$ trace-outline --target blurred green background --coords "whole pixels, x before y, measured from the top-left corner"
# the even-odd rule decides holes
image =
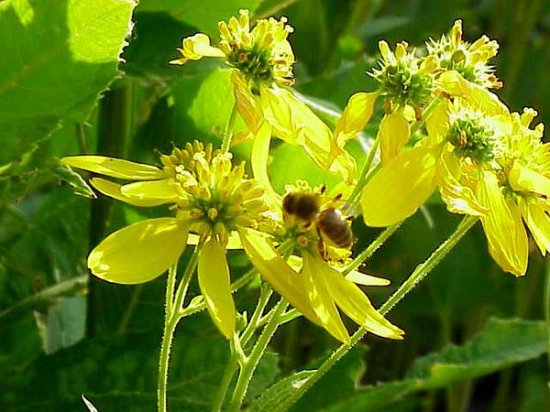
[[[202,0],[142,0],[139,5],[123,0],[6,0],[0,2],[0,30],[3,58],[0,64],[0,396],[0,411],[60,411],[85,410],[82,393],[100,410],[154,411],[158,352],[162,330],[165,277],[140,286],[111,285],[88,277],[85,262],[88,251],[111,231],[145,217],[166,214],[165,210],[139,210],[102,198],[91,200],[73,193],[84,188],[78,178],[55,160],[68,154],[95,153],[155,163],[155,150],[165,151],[198,137],[218,144],[234,101],[226,69],[217,61],[200,61],[181,68],[168,65],[183,37],[201,31],[217,39],[217,24],[247,6],[255,17],[286,16],[296,31],[289,37],[297,58],[295,89],[331,108],[341,111],[352,92],[375,89],[374,81],[364,74],[376,63],[379,39],[393,43],[403,40],[421,48],[425,40],[447,33],[456,18],[463,19],[465,40],[473,41],[484,33],[499,42],[501,49],[493,64],[505,87],[497,93],[514,111],[533,106],[540,114],[537,120],[550,125],[550,2],[545,0],[519,1],[492,0],[470,1]],[[300,401],[292,410],[481,411],[550,411],[548,385],[547,334],[544,321],[548,306],[548,264],[533,245],[528,274],[520,280],[502,272],[489,258],[483,232],[477,226],[425,281],[389,314],[390,319],[406,331],[406,339],[400,343],[369,336]],[[204,313],[185,319],[177,331],[170,372],[168,401],[174,411],[207,411],[228,357],[228,347]],[[435,201],[408,221],[366,265],[366,270],[391,278],[392,286],[367,291],[379,306],[397,285],[455,228],[459,220]],[[300,318],[282,328],[254,378],[248,397],[251,410],[262,410],[262,402],[253,400],[279,379],[301,369],[314,367],[338,345],[329,335]],[[316,183],[335,180],[321,173],[294,147],[275,145],[270,171],[276,188],[301,177]],[[236,294],[239,309],[252,312],[258,292],[253,286]],[[358,251],[379,232],[354,223]],[[248,262],[238,253],[229,254],[235,278],[248,269]],[[249,146],[235,147],[236,158],[247,158]],[[365,159],[357,143],[352,148],[360,161]],[[300,167],[284,167],[295,160],[299,155]]]

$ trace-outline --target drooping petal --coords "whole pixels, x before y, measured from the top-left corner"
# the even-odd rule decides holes
[[[302,125],[295,124],[292,113],[287,101],[288,91],[278,88],[273,89],[265,87],[260,87],[260,101],[263,114],[268,122],[272,125],[274,133],[281,139],[288,143],[304,143],[297,140]]]
[[[231,82],[232,80],[235,99],[235,104],[238,112],[243,119],[246,125],[246,129],[235,134],[232,143],[235,145],[254,137],[254,133],[258,130],[263,120],[263,115],[259,103],[259,99],[252,94],[245,80],[239,72],[237,71],[232,73]]]
[[[267,167],[269,159],[269,152],[272,132],[272,128],[268,122],[263,122],[255,136],[252,146],[251,158],[250,160],[254,176],[266,190],[268,195],[275,204],[281,204],[280,196],[276,193],[271,184],[267,170]]]
[[[346,274],[344,278],[356,284],[368,286],[386,286],[391,283],[389,279],[379,277],[367,274],[365,274],[355,270],[351,270],[347,275]]]
[[[511,207],[504,197],[499,186],[497,177],[492,172],[484,172],[477,186],[477,197],[480,202],[488,211],[480,218],[486,235],[490,254],[503,269],[517,276],[522,276],[526,273],[528,258],[528,240],[519,211],[516,206]]]
[[[178,197],[177,184],[171,179],[162,179],[160,180],[130,183],[122,186],[120,190],[122,195],[135,200],[144,200],[151,199],[160,201],[162,200],[166,203],[172,203],[176,201]]]
[[[371,117],[373,112],[374,104],[378,95],[378,92],[368,93],[360,92],[351,96],[343,112],[337,122],[334,133],[338,141],[340,146],[342,146],[359,132],[364,129]]]
[[[291,268],[277,252],[268,239],[259,232],[249,229],[239,229],[239,232],[243,246],[252,263],[262,276],[273,288],[278,293],[286,299],[307,318],[315,323],[320,324],[320,321],[310,305],[309,300],[302,286],[300,276],[295,272]]]
[[[186,244],[188,227],[175,218],[159,218],[142,221],[126,227],[110,235],[94,248],[88,257],[88,266],[94,275],[110,282],[125,284],[135,284],[147,282],[159,276],[177,261],[183,251]]]
[[[429,198],[436,186],[436,157],[437,149],[429,147],[419,147],[409,150],[404,150],[394,159],[379,170],[367,184],[362,193],[361,203],[364,219],[367,225],[375,227],[385,227],[399,222],[412,215]]]
[[[375,309],[366,295],[352,282],[346,279],[338,272],[321,259],[316,259],[312,264],[312,270],[316,272],[316,277],[323,279],[331,296],[344,313],[357,323],[376,335],[394,339],[402,339],[403,331],[392,324],[379,313]]]
[[[121,189],[122,185],[105,179],[99,178],[91,178],[90,181],[91,185],[100,192],[105,195],[124,202],[135,206],[146,207],[151,207],[156,206],[167,203],[167,201],[163,199],[158,199],[146,198],[142,199],[132,198],[126,196],[121,193]]]
[[[545,256],[547,251],[550,251],[550,218],[543,207],[535,203],[530,204],[523,200],[520,205],[523,217],[542,255]]]
[[[206,34],[198,33],[194,35],[183,39],[182,42],[182,47],[177,50],[182,54],[181,58],[170,61],[170,64],[176,64],[181,65],[190,60],[198,60],[204,57],[225,57],[223,51],[210,45],[210,39]]]
[[[211,239],[204,244],[199,253],[198,266],[198,276],[199,286],[209,312],[210,316],[219,330],[227,339],[231,339],[235,331],[236,315],[236,311],[230,288],[230,275],[227,263],[224,249],[219,242],[214,239]]]
[[[326,124],[318,118],[306,104],[300,101],[289,91],[285,89],[262,87],[260,91],[263,112],[268,122],[272,125],[274,134],[286,142],[300,145],[321,168],[335,174],[340,174],[346,182],[352,183],[355,177],[356,165],[354,158],[341,146]]]
[[[527,167],[524,166],[517,161],[513,165],[508,175],[510,186],[517,191],[526,191],[535,193],[550,197],[550,179],[547,177]]]
[[[445,202],[449,211],[453,213],[463,214],[467,214],[475,216],[480,216],[486,212],[486,208],[480,205],[474,194],[473,190],[469,187],[462,185],[450,170],[455,167],[454,161],[456,158],[450,152],[442,155],[438,164],[437,173],[437,177],[440,193],[444,202]]]
[[[443,139],[448,132],[449,128],[449,100],[445,99],[441,99],[430,115],[426,119],[426,128],[428,133],[428,137],[430,144],[437,144],[441,143]]]
[[[443,90],[452,96],[463,98],[475,108],[481,109],[488,115],[496,116],[497,115],[504,115],[509,116],[509,109],[499,100],[497,96],[483,87],[464,79],[457,71],[446,71],[439,77],[438,81]]]
[[[384,165],[395,158],[408,140],[410,135],[409,124],[403,114],[403,110],[399,109],[389,114],[385,114],[380,123],[377,138],[379,139],[382,164]]]
[[[66,165],[84,170],[111,177],[132,180],[148,180],[163,179],[165,176],[163,171],[157,167],[133,162],[121,159],[99,156],[70,156],[62,158],[61,162]]]
[[[343,323],[333,298],[330,293],[326,280],[324,277],[324,273],[320,273],[315,264],[315,259],[321,259],[312,256],[306,253],[303,257],[304,261],[301,276],[303,284],[308,296],[310,303],[318,317],[323,327],[337,339],[345,343],[349,342],[349,335]]]

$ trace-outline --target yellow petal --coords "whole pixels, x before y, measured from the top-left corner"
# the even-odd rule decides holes
[[[262,124],[255,136],[252,146],[251,159],[250,159],[253,172],[254,178],[258,180],[262,186],[266,189],[267,194],[276,205],[281,204],[281,198],[275,191],[272,186],[268,175],[267,168],[269,157],[269,152],[272,132],[272,128],[268,122],[262,122]]]
[[[225,248],[231,250],[243,249],[243,248],[238,232],[234,231],[230,231],[228,238],[228,242]],[[198,234],[189,233],[187,241],[187,245],[196,245],[199,243],[200,237]]]
[[[499,100],[497,96],[481,86],[466,80],[457,71],[446,71],[439,78],[439,82],[444,91],[455,97],[460,97],[464,99],[474,107],[483,110],[488,115],[509,115],[509,109]]]
[[[441,158],[438,164],[438,169],[437,177],[440,193],[449,211],[453,213],[466,214],[477,216],[481,216],[486,212],[486,208],[480,205],[474,194],[473,190],[469,187],[462,185],[454,176],[450,169],[456,168],[456,157],[451,153],[446,152]]]
[[[110,235],[92,250],[88,258],[88,266],[94,275],[110,282],[125,284],[134,284],[147,282],[159,276],[177,261],[185,247],[188,228],[175,218],[159,218],[142,221],[126,227]]]
[[[408,140],[410,135],[409,124],[403,114],[403,110],[401,109],[384,116],[380,122],[377,139],[379,139],[382,164],[384,165],[395,158]]]
[[[367,274],[365,274],[355,270],[351,270],[347,275],[346,274],[344,278],[356,284],[368,286],[386,286],[391,283],[389,279],[379,277]]]
[[[211,317],[217,327],[224,336],[229,340],[233,335],[235,330],[236,316],[236,311],[230,288],[230,275],[227,263],[224,249],[218,241],[211,239],[204,244],[199,253],[198,266],[198,276],[199,286],[208,310]]]
[[[157,167],[133,162],[125,160],[101,156],[69,156],[61,159],[61,162],[69,166],[112,177],[131,180],[150,180],[161,179],[165,177],[163,171]]]
[[[341,319],[340,315],[326,283],[325,273],[320,273],[315,265],[315,260],[321,258],[312,256],[306,253],[303,257],[304,261],[301,276],[303,284],[308,296],[309,300],[323,327],[337,339],[345,343],[349,342],[349,335]]]
[[[120,190],[122,195],[132,199],[141,200],[145,200],[150,199],[164,202],[165,203],[175,202],[178,197],[177,186],[176,182],[171,179],[162,179],[160,180],[130,183],[122,186]]]
[[[517,191],[526,191],[540,194],[550,198],[550,179],[547,177],[529,168],[522,165],[517,161],[515,161],[509,173],[509,183],[512,188]]]
[[[258,130],[263,120],[263,115],[256,97],[251,93],[249,88],[244,79],[238,71],[232,72],[231,80],[234,87],[235,103],[238,112],[243,119],[248,129],[248,131],[238,133],[234,138],[233,144],[238,144],[245,140],[246,137],[252,137],[254,133]],[[237,135],[240,136],[239,140],[236,140]]]
[[[184,64],[189,60],[198,60],[204,57],[225,57],[225,55],[220,49],[211,46],[209,37],[206,34],[198,33],[194,35],[183,39],[182,42],[182,48],[177,50],[182,54],[182,58],[170,61],[170,64]]]
[[[366,295],[362,292],[360,288],[350,281],[345,279],[341,274],[332,268],[325,262],[320,259],[314,263],[314,269],[318,276],[324,279],[330,294],[336,303],[342,310],[348,316],[358,324],[364,327],[369,331],[379,336],[395,339],[402,339],[403,331],[392,324],[386,319],[374,308]]]
[[[262,276],[273,288],[276,291],[287,300],[306,317],[317,324],[321,323],[310,304],[306,294],[301,284],[300,276],[295,272],[291,268],[277,252],[268,239],[259,232],[249,229],[239,229],[242,243],[246,252],[252,263]]]
[[[90,181],[91,185],[95,188],[100,192],[105,195],[124,202],[135,206],[146,207],[152,207],[167,203],[165,199],[138,199],[132,198],[125,196],[121,193],[121,189],[122,185],[105,179],[99,178],[91,178]]]
[[[395,224],[414,214],[419,207],[427,200],[436,187],[435,170],[437,149],[428,147],[418,147],[410,150],[404,150],[394,159],[379,170],[367,184],[363,191],[361,202],[363,217],[367,225],[375,227],[383,227]]]
[[[373,112],[374,104],[378,95],[378,92],[370,93],[359,92],[351,96],[343,112],[337,122],[334,133],[342,146],[351,138],[364,129],[371,117]]]
[[[542,255],[545,256],[547,251],[550,251],[550,218],[543,207],[535,203],[530,204],[522,201],[521,206],[522,214],[527,225]]]
[[[482,216],[481,220],[487,239],[490,254],[503,269],[517,276],[522,276],[526,273],[528,258],[528,244],[527,237],[519,211],[515,205],[512,209],[510,203],[507,203],[500,189],[497,178],[492,172],[484,172],[477,188],[477,197],[481,205],[489,210]]]
[[[281,139],[289,143],[297,143],[298,133],[301,129],[294,121],[291,110],[287,102],[288,94],[286,90],[278,88],[273,89],[265,87],[260,87],[260,100],[263,113],[268,122],[272,125],[275,135]]]
[[[430,144],[439,144],[443,139],[448,132],[449,128],[449,100],[442,98],[433,111],[426,119],[426,127],[430,141]]]
[[[289,91],[285,89],[262,87],[260,91],[263,112],[267,120],[273,127],[274,135],[289,143],[297,144],[303,147],[310,157],[323,169],[332,173],[338,173],[349,183],[353,183],[356,167],[355,160],[339,145],[336,138],[326,124],[318,118],[308,106],[299,100]]]

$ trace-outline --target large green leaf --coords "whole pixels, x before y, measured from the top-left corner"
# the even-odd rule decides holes
[[[508,367],[537,357],[546,352],[546,335],[544,322],[515,319],[504,320],[500,319],[490,319],[485,328],[469,342],[462,346],[449,346],[439,353],[429,355],[418,359],[402,381],[390,382],[357,390],[354,395],[343,399],[331,406],[331,411],[357,410],[373,410],[381,408],[388,408],[390,404],[399,400],[411,393],[445,387],[453,383],[489,374]]]
[[[4,39],[0,67],[0,133],[3,145],[8,144],[9,148],[0,155],[0,164],[11,161],[17,156],[31,149],[33,144],[49,136],[63,118],[84,122],[100,94],[118,74],[117,68],[119,57],[131,28],[131,16],[135,3],[130,0],[9,0],[0,3],[0,38]]]

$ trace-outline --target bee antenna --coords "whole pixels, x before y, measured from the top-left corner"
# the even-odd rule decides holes
[[[320,193],[323,194],[325,193],[326,189],[326,185],[324,184],[322,184],[320,188]]]

